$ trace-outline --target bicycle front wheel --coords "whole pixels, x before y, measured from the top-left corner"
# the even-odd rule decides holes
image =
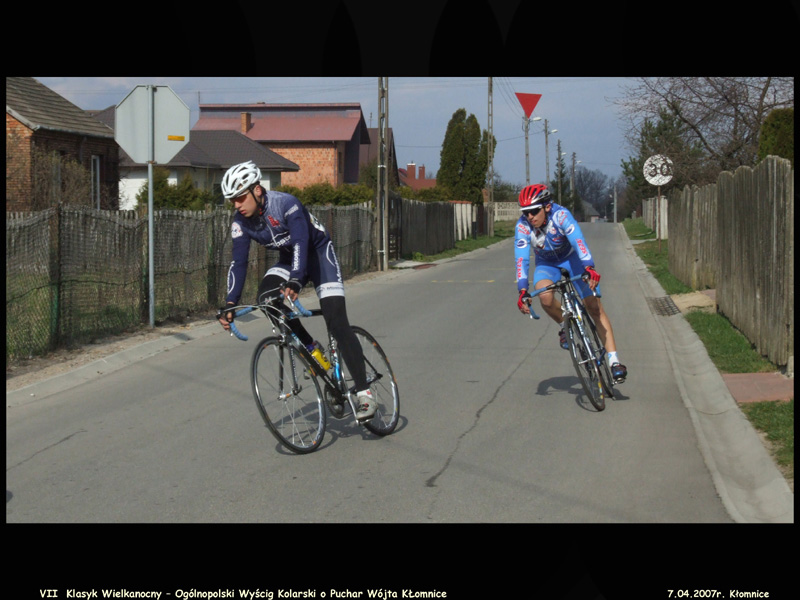
[[[613,382],[613,378],[608,363],[607,356],[607,352],[601,341],[597,330],[596,325],[591,317],[588,313],[584,312],[585,323],[588,324],[594,346],[599,354],[597,362],[598,364],[598,369],[605,392],[606,397],[614,399]]]
[[[263,339],[254,351],[251,367],[251,378],[254,397],[260,413],[266,425],[281,444],[295,453],[304,454],[318,450],[325,433],[326,420],[322,394],[316,376],[316,372],[304,355],[297,350],[285,344],[277,337]]]
[[[595,359],[595,350],[588,336],[583,335],[578,322],[575,317],[570,317],[567,329],[567,334],[571,356],[583,388],[592,405],[599,411],[605,410],[605,391]]]
[[[399,421],[399,394],[397,382],[389,362],[384,351],[372,335],[362,328],[353,325],[353,330],[363,351],[368,382],[377,403],[377,410],[373,418],[365,422],[364,426],[373,433],[380,436],[388,435],[394,431]],[[348,378],[348,386],[352,388],[353,382]]]

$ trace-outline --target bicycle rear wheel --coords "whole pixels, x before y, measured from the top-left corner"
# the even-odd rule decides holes
[[[605,410],[605,391],[597,365],[594,359],[595,353],[591,340],[586,336],[582,335],[579,325],[575,317],[570,317],[568,321],[567,334],[570,352],[576,370],[584,390],[592,405],[599,411]]]
[[[254,398],[263,420],[278,441],[293,452],[301,454],[312,452],[319,448],[325,433],[326,420],[322,394],[314,370],[304,355],[290,346],[286,345],[277,337],[263,339],[254,351],[251,367],[251,379]]]
[[[374,417],[368,421],[364,422],[364,426],[370,431],[380,436],[384,436],[393,432],[399,422],[399,395],[397,383],[388,359],[381,347],[372,335],[362,328],[354,326],[352,328],[361,346],[364,355],[367,379],[378,406]],[[352,390],[353,382],[349,374],[345,373],[348,386]]]

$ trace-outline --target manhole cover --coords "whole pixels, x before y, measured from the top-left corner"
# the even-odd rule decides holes
[[[671,316],[680,313],[680,310],[671,297],[667,296],[668,297],[647,298],[648,305],[649,305],[652,312],[657,315],[664,316]]]

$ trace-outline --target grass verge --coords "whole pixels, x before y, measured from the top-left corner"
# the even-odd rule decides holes
[[[743,405],[742,410],[754,426],[759,430],[763,432],[774,457],[786,477],[793,480],[794,460],[794,400],[787,402],[760,402]]]
[[[685,317],[704,345],[712,361],[721,373],[750,373],[779,371],[778,367],[760,355],[746,337],[740,332],[722,314],[711,314],[700,311],[690,311]],[[756,429],[762,432],[768,448],[785,477],[793,482],[794,462],[793,442],[794,404],[793,399],[789,402],[763,402],[744,404],[740,407]],[[688,293],[694,291],[675,278],[668,270],[668,240],[662,240],[660,251],[657,240],[634,244],[634,249],[651,272],[668,294]],[[651,230],[645,226],[640,219],[625,219],[623,225],[630,240],[649,239]]]

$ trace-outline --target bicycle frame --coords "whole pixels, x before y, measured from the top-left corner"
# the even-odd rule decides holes
[[[288,322],[296,318],[318,316],[322,315],[321,309],[308,310],[297,300],[293,301],[286,296],[285,300],[289,303],[291,310],[288,314],[282,311],[275,305],[268,303],[257,305],[245,305],[230,308],[237,318],[256,310],[260,310],[269,318],[273,332],[279,336],[282,344],[293,347],[295,351],[303,355],[310,365],[319,365],[316,360],[289,327]],[[325,386],[325,390],[333,396],[335,404],[342,405],[348,401],[355,415],[356,409],[354,402],[354,389],[348,389],[342,371],[342,364],[337,344],[332,335],[328,331],[329,349],[332,368],[330,374],[320,367],[314,375],[321,379]],[[231,334],[243,341],[248,341],[248,337],[237,329],[234,322],[230,322]],[[296,368],[292,360],[292,369]]]
[[[531,295],[531,299],[539,294],[550,291],[558,291],[560,295],[560,302],[563,319],[563,326],[570,340],[570,349],[581,379],[580,366],[589,363],[594,363],[592,367],[601,384],[598,397],[594,397],[584,381],[584,386],[593,404],[601,411],[605,405],[603,397],[605,393],[613,398],[613,381],[605,364],[607,352],[597,333],[596,328],[591,321],[591,317],[582,301],[574,284],[578,279],[585,279],[586,275],[571,277],[568,270],[561,268],[562,279],[536,291]],[[571,338],[574,334],[570,325],[571,321],[575,323],[580,341],[581,350],[580,355],[575,348],[575,341]],[[532,307],[529,301],[531,319],[539,319]],[[598,295],[593,291],[593,295]]]

